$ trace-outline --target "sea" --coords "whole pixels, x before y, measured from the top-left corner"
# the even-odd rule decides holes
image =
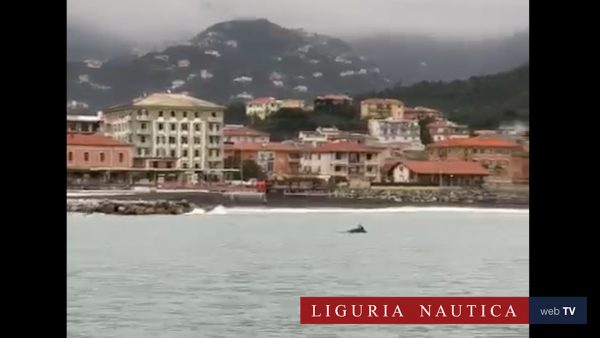
[[[179,338],[218,337],[529,337],[529,325],[300,325],[299,320],[299,296],[528,296],[529,272],[529,211],[525,209],[425,208],[347,209],[241,208],[218,207],[210,212],[199,210],[180,216],[123,216],[67,214],[67,337]],[[368,231],[364,234],[351,234],[344,232],[360,224]]]

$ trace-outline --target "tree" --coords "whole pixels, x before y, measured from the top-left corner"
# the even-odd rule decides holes
[[[240,173],[243,177],[241,178],[245,180],[252,179],[256,179],[263,180],[267,178],[266,174],[264,172],[260,166],[253,160],[245,160],[242,164],[242,168]]]
[[[248,123],[248,119],[246,115],[246,109],[244,103],[240,102],[235,102],[226,107],[224,114],[224,122],[227,124],[244,124]]]
[[[435,118],[431,117],[426,117],[424,118],[419,120],[420,134],[421,144],[426,145],[433,143],[433,140],[428,127],[426,126],[431,122],[435,121]]]

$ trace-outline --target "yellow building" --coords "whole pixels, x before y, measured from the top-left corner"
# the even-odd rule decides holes
[[[404,117],[404,103],[399,100],[393,99],[370,98],[365,100],[361,101],[360,105],[361,119],[386,119],[384,118],[403,119]]]

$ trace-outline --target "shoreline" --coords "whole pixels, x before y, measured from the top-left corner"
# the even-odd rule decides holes
[[[254,199],[244,199],[230,200],[219,193],[201,192],[138,192],[131,194],[118,195],[95,194],[91,193],[85,195],[67,196],[67,200],[100,200],[123,201],[185,201],[203,209],[211,209],[218,206],[229,208],[241,207],[246,208],[306,209],[323,208],[372,209],[404,207],[424,208],[431,207],[505,209],[529,209],[529,203],[522,201],[474,201],[470,203],[460,202],[404,202],[382,199],[358,198],[315,196],[297,196],[291,197],[274,194],[267,197],[267,202]]]

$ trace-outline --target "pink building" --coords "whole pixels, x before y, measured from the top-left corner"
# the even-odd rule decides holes
[[[121,142],[105,136],[94,134],[83,134],[67,133],[67,169],[90,169],[94,168],[117,169],[126,169],[133,167],[133,146]]]
[[[269,143],[270,139],[269,134],[247,127],[243,125],[225,125],[223,129],[224,141],[227,143],[231,143],[235,144],[242,143]]]

